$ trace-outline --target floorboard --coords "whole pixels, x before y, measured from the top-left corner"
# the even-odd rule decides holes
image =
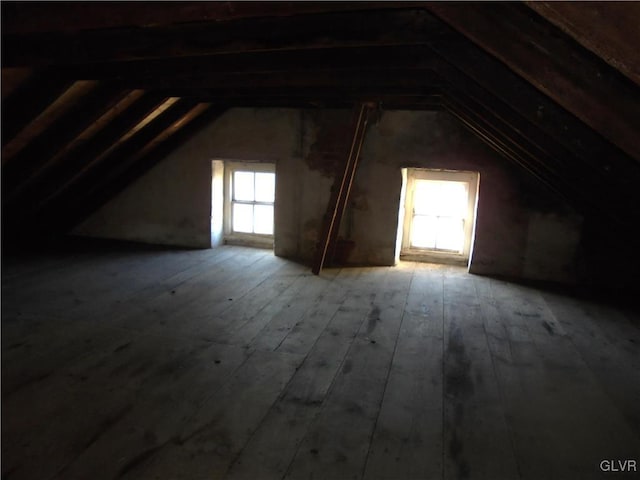
[[[2,260],[2,480],[131,479],[292,479],[475,479],[508,480],[634,478],[600,471],[601,460],[635,460],[640,465],[640,329],[638,313],[630,304],[616,306],[466,273],[462,268],[407,262],[392,267],[327,269],[316,277],[303,265],[278,258],[267,250],[228,246],[207,250],[135,249],[95,250]]]
[[[419,264],[414,264],[415,269],[410,285],[394,355],[375,429],[369,449],[364,479],[442,478],[443,387],[442,382],[443,348],[443,269],[436,267],[427,268]]]

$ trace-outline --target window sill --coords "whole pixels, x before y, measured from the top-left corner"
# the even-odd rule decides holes
[[[224,242],[225,244],[243,246],[258,248],[273,249],[274,247],[274,240],[273,236],[245,235],[241,235],[233,234],[225,237]]]
[[[468,257],[462,254],[458,254],[447,252],[441,252],[430,250],[424,250],[413,249],[409,250],[402,250],[399,257],[403,260],[421,262],[445,264],[463,266],[467,266],[468,262]]]

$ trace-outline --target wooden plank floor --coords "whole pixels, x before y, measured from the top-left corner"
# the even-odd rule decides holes
[[[599,467],[601,460],[640,460],[640,318],[632,311],[469,274],[460,268],[405,262],[394,268],[327,269],[320,277],[311,275],[308,268],[273,256],[269,251],[227,246],[205,251],[87,252],[5,263],[2,273],[2,479],[95,479],[558,479],[637,478],[638,473],[603,473]]]

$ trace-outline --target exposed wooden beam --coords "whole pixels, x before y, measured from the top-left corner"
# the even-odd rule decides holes
[[[584,210],[585,191],[584,186],[572,181],[557,170],[556,160],[524,138],[517,129],[511,126],[502,119],[459,92],[449,90],[443,99],[444,107],[490,147],[525,170],[539,181],[551,191],[558,195],[580,210]],[[587,201],[588,206],[594,203]]]
[[[12,140],[2,147],[2,165],[20,162],[19,157],[24,159],[23,150],[30,145],[36,140],[42,137],[45,132],[53,126],[64,120],[71,113],[83,102],[87,95],[90,95],[97,87],[99,82],[93,81],[77,81],[70,86],[67,90],[48,106],[45,110],[20,131]],[[12,118],[8,117],[6,121],[11,122]]]
[[[28,212],[38,211],[61,195],[72,186],[89,170],[97,163],[97,159],[102,158],[104,152],[108,150],[137,125],[159,108],[166,101],[165,97],[147,93],[130,104],[123,110],[119,110],[117,105],[113,108],[117,116],[108,118],[108,123],[90,138],[75,149],[67,156],[61,159],[51,171],[32,186],[30,195],[23,198],[23,208]]]
[[[258,17],[277,17],[317,13],[370,9],[371,5],[366,2],[292,2],[288,1],[262,2],[203,2],[199,1],[161,2],[70,2],[2,2],[2,30],[8,33],[69,32],[107,28],[168,26],[169,25],[196,22],[216,22]],[[393,9],[416,5],[412,2],[382,1],[375,4],[376,9]]]
[[[129,150],[136,147],[140,137],[131,142],[137,135],[180,100],[176,97],[164,98],[158,103],[157,96],[147,96],[138,103],[121,119],[105,130],[103,134],[85,150],[91,151],[90,155],[82,156],[82,152],[78,152],[70,161],[66,161],[64,165],[66,176],[63,182],[55,182],[54,191],[49,193],[36,207],[37,209],[52,201],[52,199],[64,194],[68,190],[73,190],[75,184],[83,180],[88,176],[98,182],[104,179],[101,174],[91,174],[105,162],[118,162],[117,156],[126,156],[130,154]]]
[[[439,71],[449,81],[450,87],[445,88],[446,105],[453,113],[458,114],[462,108],[451,110],[452,98],[465,108],[468,118],[478,117],[491,126],[484,131],[493,129],[493,143],[497,137],[502,139],[502,149],[506,146],[519,154],[511,158],[528,169],[532,166],[544,183],[551,185],[556,192],[568,198],[573,205],[580,210],[581,203],[593,210],[607,210],[610,217],[622,221],[631,204],[640,203],[640,198],[630,186],[640,181],[640,167],[632,161],[622,162],[615,162],[615,170],[605,169],[609,164],[604,164],[597,158],[581,156],[553,137],[549,136],[535,123],[521,115],[514,106],[499,98],[500,93],[491,91],[480,86],[456,69],[443,64]],[[602,194],[597,199],[592,195],[596,190]],[[520,90],[520,96],[527,94],[524,90]],[[602,197],[608,199],[603,207]],[[607,159],[612,163],[616,159]]]
[[[155,89],[177,88],[186,89],[225,89],[231,92],[244,89],[252,89],[257,91],[261,89],[316,88],[340,88],[401,87],[406,88],[411,87],[438,86],[440,79],[430,68],[420,68],[412,65],[401,68],[394,68],[376,65],[363,68],[336,69],[330,68],[320,70],[313,68],[300,69],[296,67],[283,71],[230,73],[222,72],[211,75],[204,75],[196,72],[180,75],[173,73],[137,79],[133,78],[118,80],[122,85],[130,88]]]
[[[478,47],[459,35],[453,35],[439,39],[434,39],[430,46],[442,59],[442,64],[434,68],[442,78],[480,103],[486,106],[486,92],[490,93],[492,98],[498,98],[520,117],[544,133],[547,137],[537,143],[544,144],[551,139],[566,148],[573,156],[581,161],[581,166],[596,169],[605,181],[625,181],[632,178],[638,178],[638,162],[622,151],[574,116]]]
[[[158,148],[160,144],[164,143],[170,137],[177,133],[176,132],[185,127],[211,107],[211,103],[201,103],[196,105],[182,117],[177,120],[164,129],[161,133],[151,140],[139,150],[136,154],[132,156],[131,161],[135,162],[139,159],[147,155],[152,151]]]
[[[38,170],[59,153],[92,123],[101,117],[104,112],[109,110],[125,96],[126,92],[116,85],[104,84],[92,89],[85,95],[78,98],[63,115],[56,119],[55,123],[21,150],[3,170],[3,193],[6,199],[10,202],[32,176],[37,175]]]
[[[385,11],[381,10],[370,10],[359,12],[326,13],[288,17],[255,18],[209,24],[185,24],[169,28],[161,27],[122,29],[108,29],[76,33],[12,34],[3,34],[3,66],[26,66],[63,64],[67,65],[129,60],[222,54],[243,52],[326,48],[336,46],[349,47],[425,44],[425,31],[432,35],[437,33],[438,23],[425,12],[419,9]]]
[[[145,144],[141,141],[137,142],[139,148],[132,153],[125,159],[120,160],[117,164],[112,166],[101,178],[102,186],[111,184],[111,179],[118,177],[122,172],[127,170],[130,166],[156,149],[169,138],[196,118],[212,106],[208,103],[200,103],[193,106],[191,101],[185,100],[181,100],[181,104],[178,115],[173,114],[174,117],[179,117],[174,121],[169,123],[164,129],[158,128],[152,131],[160,130],[154,135],[152,132],[144,137],[149,139]],[[180,114],[183,110],[187,112],[180,116]],[[97,186],[96,189],[105,188]],[[162,113],[169,109],[165,108]],[[166,124],[165,120],[162,124]]]
[[[56,179],[53,184],[62,181],[60,176],[55,175],[58,170],[65,161],[70,159],[72,154],[76,149],[80,149],[111,122],[145,94],[143,90],[135,90],[128,93],[112,107],[108,109],[98,118],[92,122],[71,141],[50,158],[36,171],[30,177],[21,187],[16,193],[16,198],[15,202],[33,204],[33,201],[28,201],[24,199],[34,199],[42,197],[43,191],[47,190],[47,184],[42,185],[42,181],[48,179],[49,175],[53,175]],[[48,187],[50,190],[51,182]]]
[[[319,275],[326,261],[331,262],[340,225],[349,197],[352,184],[359,161],[360,151],[365,137],[369,114],[374,105],[369,103],[362,103],[358,108],[354,124],[354,128],[350,150],[341,171],[336,173],[334,184],[318,241],[314,262],[311,270],[315,275]]]
[[[349,109],[356,103],[369,100],[408,106],[432,105],[437,103],[439,97],[440,89],[435,87],[426,86],[422,87],[352,87],[310,88],[284,88],[252,89],[248,88],[238,89],[164,89],[156,91],[163,95],[197,99],[229,107],[238,106],[267,106],[303,105],[349,104]]]
[[[1,73],[1,98],[3,100],[24,84],[27,79],[33,75],[33,69],[29,68],[2,68]]]
[[[640,85],[640,57],[637,51],[637,47],[640,43],[640,30],[638,26],[640,19],[640,3],[627,1],[619,2],[603,1],[571,2],[526,1],[527,6],[532,9],[576,40],[580,44],[585,47]]]
[[[196,124],[195,120],[201,117],[209,109],[189,100],[181,100],[165,110],[119,148],[84,175],[80,182],[44,210],[41,223],[49,229],[62,233],[80,221],[119,191],[134,178],[134,171],[136,177],[140,175],[140,167],[145,164],[145,171],[151,166],[149,162],[156,162],[161,159],[160,152],[168,153],[164,146],[174,145],[180,138],[185,138]],[[55,223],[48,222],[47,218],[56,218]],[[177,134],[184,129],[185,137]],[[56,212],[53,216],[47,212]]]
[[[71,80],[54,72],[44,72],[28,80],[3,101],[2,110],[2,143],[3,147],[13,140],[18,133],[37,117],[75,83]]]
[[[108,183],[111,177],[116,175],[121,165],[129,159],[134,158],[151,142],[159,136],[168,128],[192,110],[199,103],[193,100],[171,97],[136,125],[113,146],[96,159],[96,165],[92,172],[88,172],[88,178],[92,181],[84,181],[90,192],[101,188]]]
[[[55,156],[52,157],[49,163],[53,163],[69,154],[72,151],[88,141],[95,135],[103,129],[115,118],[121,114],[144,95],[144,90],[137,89],[132,91],[127,92],[125,96],[118,101],[113,106],[109,106],[107,110],[101,115],[93,121],[87,125],[85,129],[78,134],[75,139],[58,152]]]
[[[212,56],[194,56],[107,62],[66,66],[65,71],[74,78],[139,82],[151,80],[160,76],[214,78],[216,74],[251,73],[280,73],[292,70],[304,71],[317,70],[357,70],[374,66],[381,68],[409,68],[422,69],[429,68],[432,52],[425,46],[417,45],[409,48],[405,45],[382,45],[380,46],[323,48],[299,50],[253,51]]]
[[[352,89],[348,90],[334,89],[327,91],[316,89],[312,91],[293,89],[289,92],[284,92],[280,94],[268,94],[263,91],[247,92],[243,94],[228,94],[220,91],[169,89],[156,92],[168,96],[178,96],[184,98],[192,98],[199,101],[208,102],[227,108],[241,107],[246,108],[294,108],[305,109],[328,108],[351,109],[355,103],[360,103],[364,101],[372,101],[379,104],[386,109],[422,110],[441,110],[441,96],[439,90],[424,88],[422,94],[416,91],[379,94],[370,89]]]
[[[177,97],[170,97],[164,99],[161,103],[156,105],[151,109],[141,118],[123,133],[120,137],[113,141],[107,147],[95,155],[78,170],[72,179],[72,183],[81,179],[97,167],[112,159],[117,162],[118,157],[125,157],[130,154],[131,150],[135,150],[143,137],[135,137],[143,130],[161,116],[174,105],[181,100]],[[103,181],[102,175],[94,174],[93,177],[96,181]]]
[[[608,65],[584,49],[563,33],[521,4],[494,3],[489,5],[470,4],[458,5],[451,3],[432,3],[428,8],[456,29],[500,60],[515,72],[575,116],[640,162],[640,137],[637,132],[640,121],[640,88],[622,76]]]
[[[558,193],[558,183],[551,180],[540,172],[540,170],[530,163],[530,157],[527,155],[521,155],[505,142],[503,136],[496,128],[492,128],[484,119],[475,114],[473,110],[464,107],[464,105],[452,97],[447,97],[443,99],[443,105],[447,111],[455,117],[487,145],[501,155],[517,164],[538,180],[551,191]]]
[[[68,229],[81,221],[102,205],[108,201],[166,157],[201,129],[220,116],[227,109],[214,107],[208,104],[197,104],[183,116],[170,125],[156,137],[151,140],[138,152],[119,164],[116,168],[111,171],[109,180],[100,187],[92,190],[82,203],[81,209],[77,211],[75,216],[69,218]],[[64,233],[64,227],[59,232]]]

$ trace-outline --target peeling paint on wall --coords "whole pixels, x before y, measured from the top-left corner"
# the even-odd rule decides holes
[[[307,166],[312,170],[318,171],[329,178],[334,178],[344,164],[351,145],[351,134],[353,129],[350,110],[325,110],[323,111],[310,111],[305,117],[309,117],[309,122],[304,124],[309,126],[312,133],[309,151],[304,160]]]

